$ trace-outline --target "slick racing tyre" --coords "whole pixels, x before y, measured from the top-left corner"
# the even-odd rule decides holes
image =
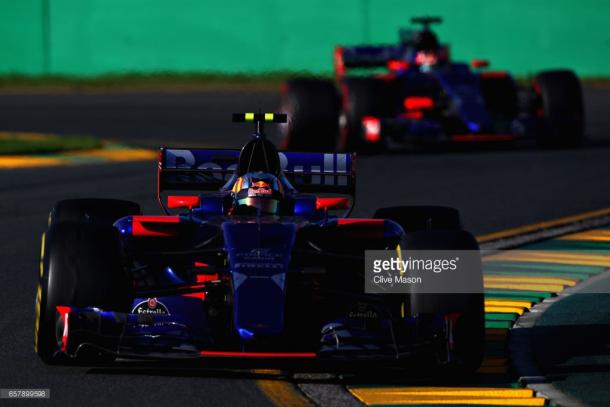
[[[444,342],[438,344],[436,350],[436,359],[442,373],[450,375],[471,374],[480,366],[483,357],[485,328],[484,313],[483,279],[478,246],[473,236],[469,232],[453,230],[454,231],[426,231],[407,233],[401,246],[403,255],[411,250],[445,250],[476,251],[475,261],[467,268],[460,268],[459,273],[468,273],[462,275],[461,279],[467,279],[471,293],[419,293],[416,285],[410,294],[410,308],[407,313],[414,317],[432,318],[442,316],[451,320],[452,325],[451,337]]]
[[[345,151],[373,152],[381,150],[383,146],[382,138],[375,143],[366,141],[362,121],[365,116],[370,116],[378,118],[391,117],[395,112],[396,98],[393,89],[398,87],[394,83],[378,79],[358,77],[344,78],[340,84],[342,93],[343,112],[344,116],[341,125],[340,147]]]
[[[548,71],[540,73],[534,78],[533,87],[535,98],[534,107],[536,115],[542,118],[543,124],[537,140],[538,144],[543,147],[559,148],[564,147],[575,147],[582,144],[584,131],[584,115],[582,91],[580,81],[572,71],[566,70]]]
[[[288,123],[280,126],[280,130],[282,141],[282,147],[289,150],[306,151],[334,151],[337,145],[339,130],[339,121],[340,99],[333,81],[310,78],[298,78],[287,81],[282,88],[280,111],[287,113],[288,117]]]
[[[440,206],[397,206],[378,209],[375,213],[373,218],[384,219],[389,219],[401,225],[406,232],[410,232],[432,230],[462,230],[459,212],[456,208]]]
[[[35,349],[42,361],[48,364],[58,364],[74,362],[92,363],[109,360],[107,356],[94,352],[83,354],[79,353],[77,359],[69,359],[63,354],[58,352],[62,346],[62,327],[56,307],[61,306],[85,307],[90,306],[98,307],[104,310],[128,312],[132,299],[131,286],[127,273],[123,267],[122,254],[118,231],[111,226],[84,223],[62,222],[53,224],[43,236],[39,281],[36,297],[35,310]]]
[[[88,198],[90,199],[68,199],[60,201],[53,208],[49,216],[49,225],[66,221],[91,223],[108,225],[112,225],[117,219],[130,215],[137,215],[141,214],[140,206],[136,203],[124,200],[110,199]]]

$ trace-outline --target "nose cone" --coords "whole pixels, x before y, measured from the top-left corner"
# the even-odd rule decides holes
[[[222,224],[233,283],[233,321],[236,331],[243,340],[250,340],[259,335],[280,335],[284,329],[284,311],[286,274],[292,251],[296,229],[295,224],[285,224],[277,222],[259,223],[233,221]]]

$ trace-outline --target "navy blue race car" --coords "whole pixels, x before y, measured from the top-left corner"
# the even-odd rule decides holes
[[[281,129],[284,148],[297,150],[320,151],[374,151],[426,144],[482,142],[503,142],[522,139],[535,139],[542,147],[567,147],[579,145],[583,139],[584,126],[582,92],[580,83],[574,72],[567,70],[544,71],[536,75],[529,86],[519,86],[510,74],[504,71],[487,71],[489,61],[473,60],[471,64],[451,61],[448,44],[441,44],[429,25],[441,22],[440,18],[412,18],[413,23],[424,25],[420,30],[400,30],[400,43],[393,45],[340,46],[336,48],[334,56],[336,81],[313,78],[294,78],[285,83],[282,90],[281,109],[289,113],[291,121]]]
[[[227,359],[338,361],[386,360],[400,364],[426,350],[434,363],[472,372],[481,363],[484,328],[481,261],[467,271],[475,279],[476,291],[459,294],[366,294],[364,287],[364,250],[373,249],[406,253],[413,249],[479,250],[474,237],[462,229],[457,210],[445,207],[408,206],[379,209],[372,218],[348,218],[355,196],[355,154],[279,152],[263,133],[264,122],[287,122],[284,114],[235,114],[233,120],[255,122],[258,130],[241,150],[161,148],[158,169],[158,198],[165,215],[142,215],[138,203],[109,199],[71,199],[58,202],[50,213],[49,226],[43,237],[39,281],[36,299],[35,349],[42,360],[49,364],[110,362],[116,359],[146,359],[214,361]],[[172,191],[192,191],[175,195]]]

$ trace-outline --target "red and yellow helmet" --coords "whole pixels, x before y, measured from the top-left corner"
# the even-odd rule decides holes
[[[233,198],[233,203],[236,213],[244,213],[256,211],[256,213],[265,214],[279,214],[280,204],[284,197],[284,190],[282,185],[278,178],[272,174],[261,172],[251,172],[239,177],[235,182],[231,190]]]

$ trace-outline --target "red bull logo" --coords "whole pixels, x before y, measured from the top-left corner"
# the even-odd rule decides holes
[[[269,184],[261,180],[261,181],[254,182],[252,185],[252,187],[257,188],[269,188]]]

